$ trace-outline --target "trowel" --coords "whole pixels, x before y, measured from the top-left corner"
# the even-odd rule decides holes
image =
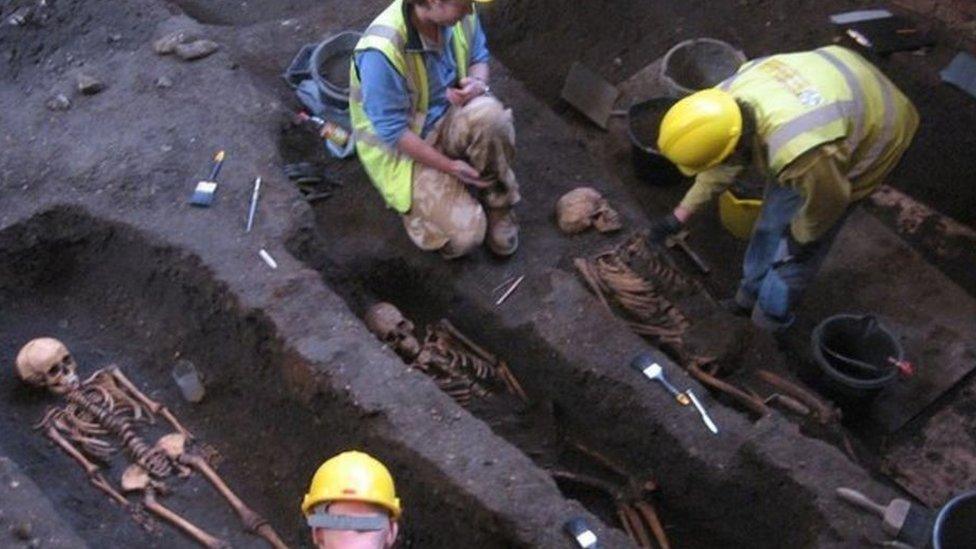
[[[601,128],[606,130],[609,118],[613,115],[626,115],[626,111],[614,111],[613,107],[620,93],[618,89],[578,61],[573,63],[566,78],[560,97],[586,116]]]

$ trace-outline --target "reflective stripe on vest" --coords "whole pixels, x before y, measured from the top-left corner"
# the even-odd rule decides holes
[[[409,211],[412,200],[413,159],[384,144],[377,136],[371,122],[363,109],[363,95],[354,60],[350,68],[350,115],[358,155],[368,175],[389,206],[402,213]],[[429,86],[424,57],[420,52],[406,51],[407,35],[407,23],[403,17],[403,0],[396,0],[369,25],[355,50],[374,49],[383,53],[393,67],[404,78],[410,98],[409,129],[420,136],[425,126],[429,99]],[[459,78],[466,76],[470,55],[471,40],[477,28],[476,14],[472,14],[462,19],[452,30],[453,49]]]
[[[788,54],[754,61],[744,65],[736,74],[717,86],[750,103],[766,116],[763,138],[767,145],[769,166],[775,174],[812,147],[840,138],[845,139],[852,156],[850,164],[845,171],[848,178],[853,180],[871,169],[888,154],[898,136],[899,114],[895,97],[903,98],[898,90],[875,68],[858,57],[850,60],[841,59],[845,55],[857,56],[838,47],[827,47],[804,54]],[[818,69],[810,61],[818,57],[837,70],[840,80]],[[769,78],[757,77],[751,72],[772,59],[780,65],[768,69]],[[749,87],[754,84],[767,91],[773,81],[779,81],[780,87],[773,89],[774,99],[769,99]],[[869,112],[866,85],[874,85],[877,89],[874,95],[874,110]],[[808,111],[805,99],[827,102]],[[784,100],[785,90],[797,95],[794,99]],[[787,148],[799,137],[804,137],[793,149]],[[812,87],[799,90],[796,81]],[[838,134],[839,127],[849,127],[846,133]],[[763,101],[775,102],[774,106]]]

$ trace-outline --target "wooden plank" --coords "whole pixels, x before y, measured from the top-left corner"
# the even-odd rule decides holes
[[[970,395],[967,403],[942,409],[928,420],[918,436],[913,436],[894,444],[884,459],[884,469],[906,491],[930,507],[938,508],[960,492],[976,485],[976,417],[972,415],[974,389],[972,380],[968,388]]]

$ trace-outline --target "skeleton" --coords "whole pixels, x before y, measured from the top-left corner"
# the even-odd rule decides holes
[[[623,316],[633,333],[649,338],[671,354],[695,379],[712,389],[727,395],[740,405],[759,416],[767,414],[769,410],[762,400],[717,377],[718,363],[711,357],[698,356],[688,351],[683,337],[691,327],[691,322],[674,304],[670,296],[702,291],[701,286],[672,266],[661,255],[648,246],[646,235],[637,233],[620,246],[598,255],[592,260],[577,258],[574,263],[581,275],[604,306],[611,314]],[[640,263],[642,275],[634,267]]]
[[[658,489],[655,480],[645,479],[639,480],[627,473],[623,467],[610,459],[578,442],[573,442],[573,447],[619,477],[626,479],[623,484],[608,481],[599,476],[550,468],[549,473],[556,479],[588,487],[603,493],[613,500],[617,510],[618,521],[637,546],[649,548],[653,547],[651,540],[652,536],[660,548],[669,549],[670,544],[662,524],[648,495]]]
[[[45,389],[65,400],[65,406],[50,408],[36,427],[84,468],[92,484],[129,511],[140,521],[139,509],[130,503],[102,474],[103,464],[120,451],[133,462],[124,473],[121,484],[124,492],[137,491],[143,493],[143,505],[152,513],[182,530],[206,547],[226,547],[226,543],[212,536],[157,502],[156,495],[168,492],[164,480],[174,475],[185,477],[196,471],[205,477],[232,506],[248,530],[262,537],[277,549],[286,547],[268,523],[239,499],[224,483],[203,457],[184,449],[185,443],[194,439],[166,407],[145,395],[115,366],[99,369],[83,382],[77,375],[77,364],[67,348],[58,339],[40,338],[28,342],[17,355],[16,368],[20,379],[32,387]],[[136,430],[138,423],[154,423],[156,416],[162,416],[176,432],[162,437],[154,446],[140,437]]]
[[[620,308],[630,320],[628,324],[633,331],[641,335],[655,338],[664,343],[679,346],[683,345],[682,335],[690,328],[690,323],[668,296],[672,294],[683,294],[698,288],[695,284],[657,255],[653,255],[643,258],[649,272],[649,277],[642,276],[630,266],[635,255],[642,252],[639,248],[646,247],[644,239],[639,235],[631,238],[621,246],[598,255],[592,261],[578,257],[574,262],[578,270],[607,309],[613,312],[610,301]]]
[[[423,345],[419,344],[413,333],[414,325],[392,304],[381,302],[370,308],[366,316],[366,325],[376,337],[393,348],[408,364],[432,378],[439,388],[465,408],[470,404],[472,397],[484,398],[493,392],[493,387],[500,382],[508,392],[527,402],[527,396],[505,362],[488,352],[465,336],[447,320],[443,319],[427,327]]]
[[[595,189],[588,187],[580,187],[565,194],[559,199],[556,205],[556,211],[558,226],[565,234],[573,234],[581,232],[593,226],[600,232],[605,233],[620,230],[622,225],[618,212],[611,208],[607,200]]]

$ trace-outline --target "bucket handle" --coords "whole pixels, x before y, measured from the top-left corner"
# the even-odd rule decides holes
[[[860,338],[865,339],[872,333],[877,331],[879,327],[879,323],[877,317],[872,314],[864,315],[860,320]]]

